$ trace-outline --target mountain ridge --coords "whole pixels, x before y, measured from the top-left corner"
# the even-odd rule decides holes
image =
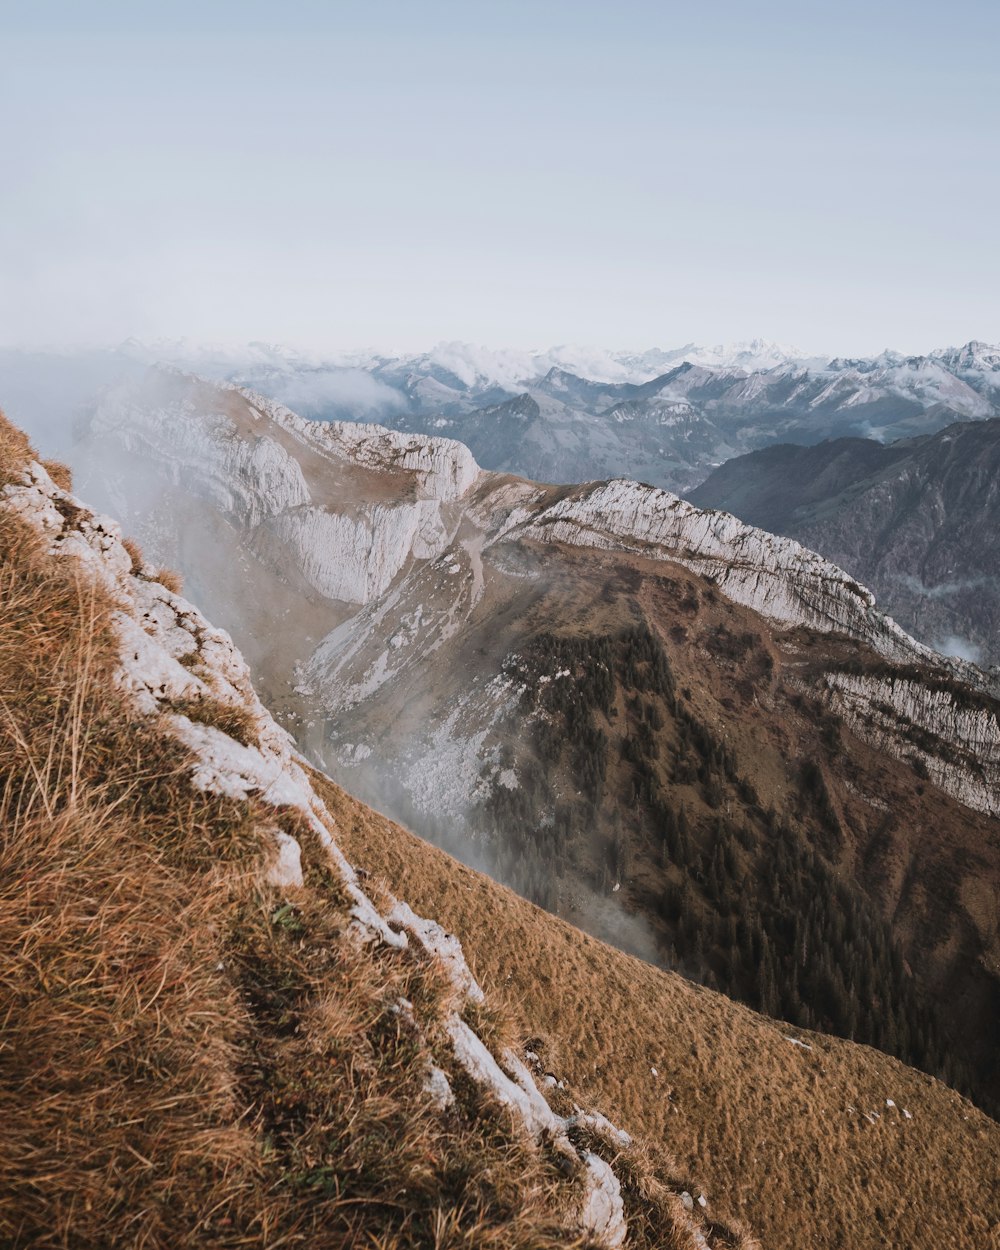
[[[978,1246],[995,1226],[996,1125],[939,1083],[849,1043],[793,1032],[593,942],[420,844],[313,773],[304,775],[288,739],[264,712],[237,652],[109,522],[68,493],[65,469],[9,465],[1,454],[0,544],[5,577],[24,578],[23,560],[70,585],[83,631],[95,630],[78,592],[88,573],[113,593],[111,675],[139,714],[124,730],[148,750],[159,733],[183,747],[179,769],[202,793],[223,790],[202,813],[204,845],[172,844],[169,879],[182,891],[164,900],[176,918],[191,910],[182,890],[210,879],[206,864],[265,874],[263,916],[239,920],[240,939],[212,955],[212,936],[226,917],[225,900],[214,895],[189,968],[160,964],[186,952],[129,945],[130,959],[118,962],[101,949],[65,1004],[78,1046],[70,1097],[107,1096],[107,1074],[84,1063],[105,1024],[86,998],[120,979],[139,1026],[155,1015],[154,1039],[191,1017],[190,983],[211,975],[211,1027],[232,1028],[227,979],[245,974],[247,927],[260,945],[249,1000],[256,1040],[249,1073],[266,1063],[259,1113],[272,1132],[261,1141],[261,1167],[279,1168],[262,1213],[233,1141],[194,1135],[187,1119],[178,1126],[193,1173],[172,1171],[171,1140],[140,1101],[145,1086],[169,1125],[183,1099],[162,1097],[166,1074],[139,1050],[140,1075],[124,1083],[126,1102],[88,1123],[85,1144],[65,1118],[67,1092],[52,1083],[50,1039],[15,1051],[37,1061],[28,1078],[46,1113],[30,1118],[31,1146],[18,1161],[16,1209],[0,1200],[0,1220],[17,1217],[14,1244],[59,1245],[68,1227],[76,1245],[107,1245],[140,1229],[150,1245],[271,1244],[288,1214],[305,1245],[381,1234],[387,1245],[414,1247],[446,1233],[473,1247],[567,1245],[567,1235],[523,1202],[533,1181],[545,1199],[561,1194],[599,1243],[619,1245],[627,1211],[629,1244],[750,1249],[756,1242],[712,1215],[731,1176],[735,1204],[768,1227],[768,1245],[873,1248],[898,1233],[913,1247]],[[347,1136],[335,1150],[322,1141],[341,1120],[342,1060],[357,1053],[348,1074],[369,1083],[372,1051],[355,1051],[357,1040],[330,1011],[373,963],[368,1043],[394,1057],[390,1085],[348,1106],[352,1123],[378,1132],[387,1099],[418,1098],[425,1123],[443,1114],[448,1074],[419,1066],[427,1054],[414,1029],[434,1029],[426,1013],[441,992],[475,999],[475,983],[453,938],[385,895],[375,873],[406,884],[405,897],[443,899],[491,986],[505,978],[549,1010],[525,1064],[507,1055],[505,1075],[467,1022],[452,1031],[456,1057],[475,1084],[486,1083],[531,1140],[538,1126],[557,1155],[563,1130],[569,1133],[568,1160],[582,1158],[594,1183],[579,1195],[565,1178],[537,1174],[531,1152],[485,1157],[492,1167],[486,1194],[469,1193],[479,1161],[465,1161],[459,1186],[435,1209],[441,1153],[405,1155],[411,1119],[395,1120],[359,1175],[357,1152],[368,1138]],[[684,1165],[664,1184],[641,1158],[627,1164],[625,1136],[600,1116],[581,1112],[548,1065],[561,1072],[560,1046],[578,1081],[607,1090],[650,1130],[651,1145],[683,1136]],[[101,937],[115,931],[103,900],[123,898],[133,867],[127,851],[144,846],[141,822],[116,851],[127,857],[106,879],[88,841],[81,852],[95,860],[79,883]],[[53,997],[51,953],[35,949],[33,965],[16,983],[33,1010],[13,1014],[12,1027],[25,1029]],[[46,599],[24,633],[53,679],[49,631],[62,628]],[[145,802],[154,785],[136,785],[134,756],[122,747],[109,760],[125,786],[112,807]],[[254,791],[251,808],[261,825],[246,864],[228,826]],[[129,1074],[135,1046],[130,1023],[119,1019],[111,1052],[117,1078]],[[26,706],[44,731],[65,732],[60,700],[31,698]],[[220,1152],[237,1189],[201,1191],[216,1159],[199,1157],[201,1141]],[[689,1180],[690,1159],[707,1155],[714,1165],[710,1195]],[[110,684],[97,686],[95,730],[111,725]],[[22,1115],[11,1115],[0,1162],[7,1179],[11,1142],[20,1147]],[[599,1032],[611,1044],[594,1064],[588,1020],[598,1004]],[[28,846],[32,872],[18,881],[48,882],[49,861]],[[21,923],[24,899],[7,891],[4,932]],[[331,864],[347,897],[321,912]],[[230,1114],[244,1138],[257,1133],[258,1118],[237,1106]],[[142,916],[161,905],[148,876],[137,899]],[[129,1152],[107,1137],[123,1113],[130,1128]],[[185,828],[181,793],[158,816]],[[40,533],[40,549],[23,545],[14,516]],[[409,950],[416,962],[407,984],[390,973]],[[628,1031],[629,987],[646,1035]],[[503,1128],[489,1105],[477,1113],[496,1138]],[[81,649],[71,645],[56,657],[76,673]],[[306,960],[320,959],[315,987],[301,981]],[[500,946],[490,939],[497,915],[511,927]],[[342,949],[338,925],[367,940]],[[71,885],[64,857],[56,866],[61,894]],[[814,1141],[826,1166],[803,1167]],[[364,872],[349,868],[339,845],[366,863]],[[84,766],[108,771],[109,759],[99,753]],[[473,1026],[500,1049],[481,1014]],[[4,1083],[7,1109],[22,1086]],[[53,1185],[70,1162],[72,1186]],[[599,1008],[621,999],[614,1021]],[[310,832],[329,852],[316,860]],[[440,1153],[452,1139],[439,1133],[432,1145]],[[314,1115],[324,1133],[307,1137]],[[503,1169],[521,1166],[513,1185]],[[95,829],[93,807],[81,830]],[[419,1214],[429,1199],[431,1226]],[[663,1027],[674,1011],[680,1028]]]
[[[355,449],[345,462],[340,430],[310,425],[259,398],[170,375],[131,408],[112,403],[94,418],[92,452],[103,474],[120,458],[108,487],[139,532],[172,547],[179,515],[266,590],[255,605],[232,594],[209,566],[203,540],[181,559],[214,612],[257,649],[250,658],[269,699],[311,757],[357,792],[541,901],[651,956],[714,978],[758,1004],[770,1001],[771,987],[733,953],[720,883],[728,873],[758,882],[766,901],[772,848],[787,845],[796,890],[836,889],[827,873],[851,886],[839,902],[886,952],[882,973],[893,1004],[891,1029],[845,984],[850,1009],[813,986],[784,1010],[907,1049],[919,1035],[922,1061],[934,1068],[943,1052],[930,1025],[913,1025],[912,984],[887,952],[898,942],[926,985],[986,1019],[995,993],[996,935],[979,889],[995,890],[991,812],[996,812],[1000,762],[994,678],[918,645],[873,608],[871,593],[814,553],[635,482],[553,487],[468,468],[464,495],[419,500],[420,458],[469,456],[455,444],[355,426]],[[217,506],[214,465],[236,439],[295,448],[311,499],[253,527]],[[798,982],[777,896],[758,918],[778,951],[775,976]],[[120,454],[136,419],[167,478],[147,479],[151,464]],[[417,550],[404,518],[419,504],[434,508],[433,544]],[[324,569],[352,568],[347,602],[324,599]],[[938,878],[967,882],[951,904],[936,886]],[[986,1044],[969,1062],[987,1071]],[[208,444],[187,426],[215,430]],[[351,459],[367,439],[366,465]],[[954,1038],[959,1051],[977,1035]]]

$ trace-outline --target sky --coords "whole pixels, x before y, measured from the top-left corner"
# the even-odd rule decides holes
[[[446,339],[518,347],[571,343],[640,348],[763,337],[824,354],[918,351],[977,338],[1000,341],[1000,6],[993,0],[736,2],[451,0],[108,2],[0,1],[0,345],[79,346],[164,338],[228,344],[259,340],[315,351],[363,348],[417,350]]]

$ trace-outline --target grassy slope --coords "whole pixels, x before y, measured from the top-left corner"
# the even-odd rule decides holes
[[[504,994],[525,1028],[534,1031],[544,1062],[571,1080],[575,1093],[600,1105],[620,1124],[652,1143],[666,1143],[677,1159],[705,1180],[710,1201],[747,1220],[770,1247],[926,1250],[980,1250],[1000,1234],[1000,1126],[940,1083],[867,1047],[796,1031],[812,1047],[808,1051],[785,1040],[789,1030],[729,1000],[622,954],[531,905],[365,807],[328,781],[319,780],[320,791],[338,822],[342,847],[354,863],[386,878],[389,886],[455,929],[476,974],[491,991]]]
[[[576,1233],[582,1190],[577,1163],[526,1136],[486,1091],[459,1071],[444,1034],[455,988],[436,961],[413,945],[400,952],[356,941],[341,881],[297,810],[205,795],[190,784],[192,758],[160,716],[139,716],[114,682],[119,661],[113,596],[71,558],[53,555],[25,522],[0,508],[0,1125],[0,1246],[7,1250],[79,1247],[369,1247],[373,1250],[559,1250],[591,1244]],[[665,1152],[655,1158],[636,1148],[618,1158],[633,1246],[694,1250],[696,1242]],[[264,871],[275,823],[301,840],[305,884],[277,890]],[[0,415],[0,487],[15,478],[30,449]],[[451,1080],[456,1102],[443,1114],[426,1092],[427,1063],[441,1064]],[[469,1022],[496,1049],[510,1030],[503,1013],[489,1007]],[[706,1227],[713,1250],[752,1246],[751,1239]],[[207,706],[199,714],[222,729],[221,709]],[[65,525],[72,528],[80,511],[63,499]],[[226,722],[225,730],[242,734],[253,726]]]

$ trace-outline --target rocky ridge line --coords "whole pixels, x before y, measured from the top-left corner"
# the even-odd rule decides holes
[[[964,661],[944,658],[912,638],[877,607],[873,593],[837,566],[791,539],[771,534],[724,512],[701,510],[667,491],[623,479],[571,488],[558,497],[535,483],[480,471],[467,447],[450,439],[403,434],[377,426],[309,421],[252,391],[230,385],[206,390],[215,397],[210,413],[179,397],[160,407],[134,403],[127,388],[110,396],[94,418],[94,431],[166,461],[175,480],[183,475],[220,504],[220,509],[256,546],[263,536],[278,538],[311,585],[333,601],[357,605],[363,610],[324,638],[300,669],[333,711],[368,697],[415,657],[438,648],[474,610],[482,592],[465,594],[463,577],[454,580],[456,598],[447,611],[427,612],[411,628],[418,646],[390,648],[368,660],[373,622],[392,615],[391,602],[411,570],[450,556],[463,569],[473,553],[480,585],[483,553],[508,541],[562,543],[679,563],[712,580],[726,597],[755,611],[783,629],[804,628],[855,639],[893,663],[920,666],[997,699],[997,678]],[[976,711],[975,740],[993,744],[978,766],[952,730],[965,724],[954,693],[943,696],[952,709],[943,716],[938,691],[908,696],[907,733],[923,734],[937,763],[927,765],[937,784],[961,802],[987,812],[1000,805],[1000,731],[994,711]],[[339,474],[385,473],[380,485],[396,484],[387,498],[370,498],[371,481],[338,488]],[[901,759],[913,754],[906,736],[883,728],[876,745]],[[250,512],[241,502],[242,495],[269,502]],[[179,375],[172,382],[208,386]],[[304,476],[296,455],[314,468]],[[251,426],[251,434],[240,435],[238,420]]]

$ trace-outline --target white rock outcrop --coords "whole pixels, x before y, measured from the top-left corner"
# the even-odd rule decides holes
[[[863,639],[886,657],[909,659],[934,655],[876,609],[874,595],[833,564],[792,540],[749,526],[728,513],[699,509],[669,492],[632,481],[619,480],[587,486],[519,521],[504,533],[534,540],[625,551],[653,558],[671,560],[712,579],[725,596],[784,626],[803,626]]]
[[[267,518],[310,503],[310,494],[299,462],[277,441],[251,428],[240,428],[225,404],[207,406],[188,395],[160,396],[155,404],[132,384],[124,384],[107,392],[91,418],[90,435],[97,451],[121,462],[125,473],[144,461],[154,464],[159,474],[209,500],[221,513],[251,530]],[[213,392],[202,387],[198,397]]]
[[[446,528],[438,502],[430,499],[392,505],[379,503],[342,512],[311,506],[276,513],[265,525],[266,534],[288,548],[298,569],[312,587],[325,597],[345,603],[363,605],[380,596],[410,559],[429,560],[445,551],[452,537],[452,529]]]
[[[215,386],[154,369],[144,382],[124,384],[107,392],[91,417],[88,437],[94,454],[123,460],[123,473],[136,464],[153,465],[168,481],[208,501],[228,521],[251,536],[251,545],[277,541],[291,551],[297,569],[322,596],[350,604],[363,604],[382,593],[408,561],[432,559],[448,546],[456,530],[449,506],[465,494],[481,474],[466,446],[444,438],[414,438],[376,426],[307,421],[260,395],[231,386]],[[372,473],[383,474],[390,489],[373,490]],[[313,490],[307,483],[302,464],[312,468]],[[327,479],[316,490],[316,476]]]
[[[302,418],[285,407],[253,392],[234,387],[234,391],[248,400],[261,412],[317,449],[360,465],[382,471],[402,471],[415,476],[418,490],[424,497],[450,502],[463,496],[482,473],[471,452],[464,444],[448,438],[408,435],[377,425],[338,421],[318,422]]]
[[[1000,725],[996,708],[963,701],[958,693],[909,679],[831,672],[826,677],[830,704],[864,740],[894,756],[908,756],[922,762],[932,783],[970,808],[995,816],[1000,815]]]

